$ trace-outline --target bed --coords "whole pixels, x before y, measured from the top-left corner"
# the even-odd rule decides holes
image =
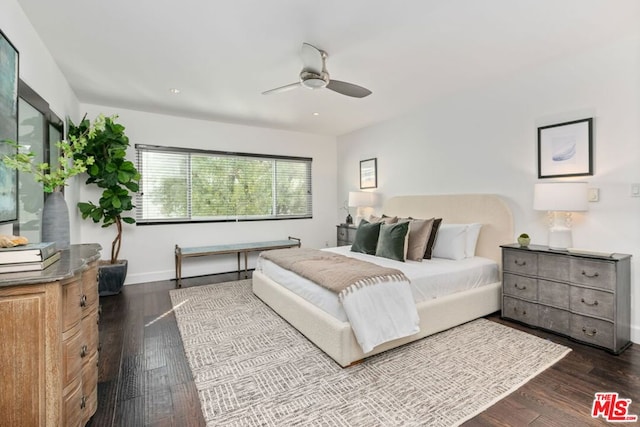
[[[340,365],[345,367],[371,356],[492,313],[500,309],[501,283],[499,279],[492,283],[436,298],[426,299],[416,304],[419,320],[420,331],[412,335],[384,343],[365,353],[357,342],[349,322],[330,314],[283,286],[263,271],[256,270],[253,275],[253,290],[256,295]],[[513,242],[513,221],[510,209],[504,200],[495,195],[479,194],[464,195],[400,196],[391,198],[384,204],[383,213],[391,216],[421,218],[443,217],[443,223],[481,223],[482,227],[477,242],[475,256],[495,261],[499,267],[501,260],[500,244]]]

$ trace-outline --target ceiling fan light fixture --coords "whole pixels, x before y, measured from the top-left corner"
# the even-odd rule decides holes
[[[307,79],[302,81],[302,85],[307,88],[312,89],[318,89],[323,88],[329,83],[321,78],[309,78]]]

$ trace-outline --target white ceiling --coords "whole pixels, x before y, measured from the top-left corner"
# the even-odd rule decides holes
[[[591,48],[634,33],[640,25],[640,0],[327,0],[323,1],[293,0],[54,0],[17,0],[61,68],[81,102],[206,119],[332,135],[340,135],[404,113],[420,105],[474,86],[491,83],[528,68]],[[314,90],[302,89],[266,96],[260,92],[296,81],[302,65],[298,54],[303,41],[328,51],[328,72],[335,78],[369,88],[374,94],[362,99],[346,97],[326,89]],[[171,95],[169,88],[181,89],[180,95]]]

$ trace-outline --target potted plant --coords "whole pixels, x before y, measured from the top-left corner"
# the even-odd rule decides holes
[[[101,132],[105,124],[103,118],[98,118],[92,123],[88,123],[83,131],[69,136],[65,139],[56,143],[59,153],[55,167],[46,162],[35,163],[36,154],[14,141],[5,140],[4,143],[14,146],[16,150],[14,155],[5,155],[2,160],[6,166],[24,173],[33,174],[35,182],[42,183],[44,193],[48,193],[42,212],[42,241],[55,241],[58,249],[67,249],[70,243],[69,220],[67,205],[63,195],[62,190],[70,178],[86,171],[88,166],[92,166],[95,158],[91,155],[79,156],[84,151],[89,137],[96,132]]]
[[[88,176],[85,184],[94,184],[103,191],[97,205],[91,201],[77,203],[83,219],[89,218],[95,223],[102,223],[103,228],[116,225],[116,235],[111,245],[110,261],[102,262],[99,268],[99,283],[100,295],[114,295],[121,291],[127,272],[127,260],[120,260],[119,255],[122,243],[123,223],[133,224],[136,220],[132,217],[123,215],[135,207],[132,202],[132,194],[138,191],[140,176],[132,161],[126,160],[126,153],[129,146],[129,140],[124,132],[125,128],[120,124],[116,123],[117,116],[104,118],[104,125],[100,130],[90,134],[82,151],[75,154],[74,159],[81,161],[93,157],[94,161],[86,170]],[[80,135],[85,133],[90,126],[90,122],[85,116],[78,125],[70,123],[69,130],[69,135]]]

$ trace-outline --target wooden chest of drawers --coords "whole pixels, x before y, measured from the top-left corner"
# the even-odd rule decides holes
[[[97,409],[98,341],[98,301],[97,268],[100,245],[73,245],[69,250],[63,251],[62,258],[44,271],[20,275],[15,279],[0,275],[0,334],[4,342],[0,349],[0,375],[4,392],[0,394],[0,424],[14,426],[84,426]]]
[[[528,325],[538,327],[567,336],[579,341],[603,348],[618,354],[630,345],[630,255],[616,253],[610,257],[571,253],[562,251],[553,251],[543,246],[521,247],[517,245],[506,245],[502,247],[503,259],[503,282],[502,317],[519,321]]]

